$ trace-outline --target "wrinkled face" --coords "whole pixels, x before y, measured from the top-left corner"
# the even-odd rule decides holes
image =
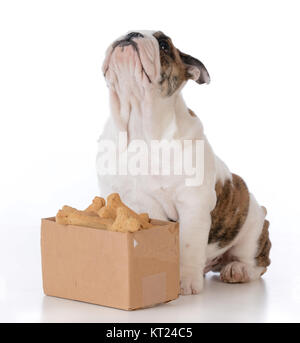
[[[143,88],[143,92],[153,90],[157,91],[161,96],[166,97],[172,96],[176,91],[180,90],[188,79],[194,79],[198,84],[207,83],[210,81],[209,75],[204,65],[197,59],[178,50],[173,44],[170,38],[160,31],[136,31],[129,33],[117,40],[108,48],[105,60],[103,66],[103,71],[109,87],[115,88],[117,92],[125,92],[131,90],[138,92]]]

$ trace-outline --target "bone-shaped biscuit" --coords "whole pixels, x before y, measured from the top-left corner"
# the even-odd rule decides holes
[[[150,219],[148,213],[142,213],[138,215],[140,216],[139,217],[149,223],[150,221]]]
[[[68,206],[65,205],[61,210],[59,210],[56,216],[56,222],[60,224],[67,225],[68,223],[68,216],[75,211],[78,211],[75,208]]]
[[[85,210],[83,211],[79,211],[80,212],[88,214],[92,216],[98,216],[97,212],[104,206],[105,206],[105,201],[103,198],[96,196],[93,200],[92,204]],[[67,219],[70,214],[76,211],[78,212],[78,210],[75,208],[66,205],[60,210],[59,210],[56,216],[56,222],[66,225],[68,224],[68,220]]]
[[[110,208],[106,206],[105,206],[101,208],[98,212],[99,217],[102,218],[108,218],[115,219],[116,217],[116,212],[115,210]]]
[[[59,210],[56,216],[56,222],[60,224],[66,225],[69,224],[68,218],[72,213],[77,212],[85,214],[90,216],[94,216],[98,217],[97,213],[96,212],[88,211],[79,211],[75,208],[66,205],[64,206],[63,206],[61,210]]]
[[[120,207],[124,209],[127,213],[127,217],[131,217],[136,219],[140,224],[140,227],[144,229],[152,227],[153,225],[149,223],[149,216],[146,214],[142,214],[140,215],[135,212],[128,207],[122,202],[120,197],[118,193],[113,193],[108,196],[107,200],[107,204],[106,206],[101,208],[98,212],[99,217],[104,218],[109,218],[116,219],[117,217],[117,211]],[[125,213],[124,210],[123,213]]]
[[[109,229],[113,222],[113,219],[108,219],[100,218],[95,212],[83,211],[76,210],[76,209],[69,206],[64,206],[61,211],[60,209],[56,216],[56,222],[60,224],[67,225],[73,225],[84,226],[101,229]]]
[[[115,193],[108,196],[106,207],[105,204],[105,200],[99,197],[95,197],[92,204],[85,210],[81,211],[69,206],[65,206],[60,210],[58,212],[56,216],[56,222],[66,225],[73,225],[84,226],[101,229],[107,229],[112,231],[125,232],[134,232],[140,229],[152,227],[153,225],[149,223],[149,217],[147,213],[138,214],[125,205],[121,200],[119,194]]]
[[[93,228],[102,229],[106,229],[110,230],[111,227],[113,223],[113,219],[100,218],[98,215],[90,215],[88,214],[84,211],[75,211],[70,214],[67,218],[67,224],[80,226],[84,226]]]
[[[60,209],[56,215],[56,222],[60,224],[67,225],[67,220],[68,214],[67,214],[61,210]]]
[[[116,218],[113,223],[109,229],[109,230],[113,231],[124,232],[133,232],[138,231],[141,227],[141,225],[140,220],[132,216],[131,215],[126,208],[122,207],[118,207],[116,212],[117,212]]]
[[[66,205],[62,207],[62,211],[67,214],[69,214],[75,211],[77,211],[77,209]]]
[[[84,211],[86,212],[97,213],[101,208],[105,206],[105,199],[101,197],[96,196],[93,200],[92,204]]]

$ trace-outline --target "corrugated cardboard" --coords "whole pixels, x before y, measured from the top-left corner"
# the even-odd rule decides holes
[[[152,306],[156,304],[176,299],[179,294],[179,228],[177,223],[152,220],[153,228],[132,233],[122,233],[77,226],[57,224],[54,218],[42,219],[41,233],[42,270],[44,293],[47,295],[71,299],[123,309],[130,310]]]

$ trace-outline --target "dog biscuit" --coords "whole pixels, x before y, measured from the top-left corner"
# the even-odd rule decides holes
[[[75,208],[66,205],[64,206],[63,206],[61,210],[59,210],[56,216],[56,222],[60,224],[67,225],[68,223],[68,218],[72,213],[77,212],[85,213],[89,215],[90,216],[98,216],[97,213],[93,212],[89,212],[79,211]]]
[[[113,223],[112,219],[101,218],[97,215],[90,215],[86,213],[83,211],[75,211],[70,214],[67,218],[67,224],[80,226],[84,226],[93,228],[102,229],[107,229],[109,230]]]
[[[108,218],[115,219],[116,217],[116,211],[113,209],[106,206],[105,206],[101,208],[98,212],[99,217],[104,218]]]
[[[83,226],[100,229],[106,229],[111,231],[126,232],[134,232],[140,229],[145,229],[153,226],[150,222],[149,215],[146,213],[138,214],[125,205],[122,201],[118,193],[113,193],[108,196],[107,201],[107,205],[104,198],[96,196],[93,200],[92,204],[83,211],[78,210],[75,208],[65,205],[58,212],[56,216],[56,222],[65,225],[72,225]]]
[[[93,200],[92,204],[86,209],[85,208],[85,212],[93,212],[97,213],[101,208],[105,206],[105,199],[101,197],[96,196]]]
[[[60,209],[56,215],[56,222],[60,224],[67,225],[68,221],[67,223],[68,214],[62,210],[61,211]]]
[[[141,224],[140,221],[132,216],[131,215],[127,209],[123,207],[118,207],[116,213],[117,211],[117,216],[109,230],[113,231],[124,232],[133,232],[137,231],[141,228]]]
[[[75,211],[77,211],[77,209],[66,205],[62,207],[62,211],[66,214],[70,214]]]
[[[142,213],[138,215],[140,216],[139,217],[149,223],[150,221],[150,219],[148,213]]]
[[[126,210],[128,215],[129,216],[134,218],[140,222],[141,228],[148,228],[152,227],[152,223],[151,225],[148,220],[149,217],[144,214],[140,215],[135,212],[128,207],[122,202],[120,197],[118,193],[113,193],[108,196],[107,200],[107,204],[105,207],[101,208],[98,214],[101,218],[109,218],[116,219],[117,215],[117,209],[121,207],[122,208]]]

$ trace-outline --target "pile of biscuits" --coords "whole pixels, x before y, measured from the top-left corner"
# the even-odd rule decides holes
[[[153,226],[150,222],[149,215],[146,213],[138,214],[125,205],[122,201],[118,193],[112,193],[107,198],[107,203],[105,199],[97,196],[94,199],[91,205],[85,210],[81,211],[69,206],[65,206],[60,210],[58,212],[56,216],[56,222],[60,224],[69,225],[75,225],[120,232],[134,232],[143,229],[147,229]]]

